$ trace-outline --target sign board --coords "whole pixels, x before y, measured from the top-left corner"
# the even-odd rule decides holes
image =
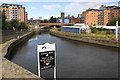
[[[43,70],[51,68],[54,68],[55,74],[56,72],[56,56],[55,47],[55,43],[52,44],[46,43],[42,45],[38,45],[37,48],[38,64],[38,73],[40,78],[40,71]]]
[[[40,62],[40,66],[41,70],[48,69],[49,68],[53,68],[55,64],[55,51],[48,51],[44,52],[39,52]]]

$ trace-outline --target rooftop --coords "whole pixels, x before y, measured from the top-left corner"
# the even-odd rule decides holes
[[[1,5],[12,5],[21,6],[23,5],[12,4],[4,3]]]

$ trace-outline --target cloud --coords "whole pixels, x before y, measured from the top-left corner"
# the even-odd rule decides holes
[[[3,0],[1,1],[0,2],[8,3],[9,2],[30,2],[32,0]]]
[[[120,0],[0,0],[0,2],[8,3],[9,2],[118,2]]]
[[[11,2],[30,2],[32,0],[1,0],[0,2],[6,3]]]
[[[76,12],[80,13],[84,11],[89,8],[96,8],[101,7],[99,6],[103,4],[103,2],[78,2],[80,3],[76,2],[72,2],[74,3],[71,3],[65,6],[65,11],[68,12]]]
[[[32,9],[36,9],[38,7],[29,7]]]
[[[62,6],[60,5],[43,5],[44,8],[49,10],[53,10],[57,8],[60,8]]]
[[[50,19],[51,16],[55,17],[59,17],[59,14],[52,14],[44,16],[43,15],[42,19]]]

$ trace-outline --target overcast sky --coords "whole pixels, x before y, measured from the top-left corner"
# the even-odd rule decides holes
[[[17,0],[17,2],[14,0],[2,0],[2,2],[0,2],[0,6],[2,3],[6,3],[19,4],[24,6],[26,11],[28,12],[28,19],[30,18],[39,19],[37,18],[42,17],[44,19],[48,19],[52,16],[56,17],[60,16],[61,11],[62,12],[65,12],[65,16],[67,16],[69,13],[72,17],[73,14],[75,17],[83,11],[89,8],[97,8],[101,6],[99,5],[118,5],[118,1],[120,0],[114,0],[114,3],[112,0],[106,1],[108,0],[104,0],[104,3],[102,0],[98,2],[89,2],[86,0],[81,1],[77,0],[74,1],[72,0],[71,1],[69,0],[65,2],[65,0],[63,2],[62,0],[58,2],[59,1],[52,0],[52,2],[46,0],[46,3],[44,0],[44,2],[40,0],[38,1],[39,0],[34,0],[34,2],[30,0]],[[13,1],[15,2],[10,2]]]

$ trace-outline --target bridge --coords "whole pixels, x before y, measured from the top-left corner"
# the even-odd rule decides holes
[[[33,29],[38,29],[45,28],[49,28],[54,26],[59,27],[66,26],[71,23],[32,23],[34,24],[29,24],[29,26]]]

